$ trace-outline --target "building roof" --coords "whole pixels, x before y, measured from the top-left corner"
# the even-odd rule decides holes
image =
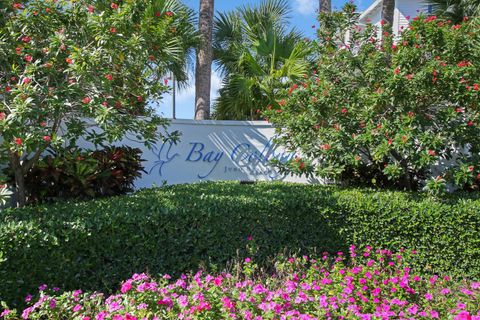
[[[361,13],[359,17],[359,21],[363,20],[364,19],[378,8],[382,6],[383,0],[375,0],[366,10]]]

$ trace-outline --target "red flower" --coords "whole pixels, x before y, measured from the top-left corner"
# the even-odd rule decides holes
[[[17,9],[22,9],[23,7],[24,6],[20,3],[14,3],[13,6],[13,8],[19,10]]]
[[[50,142],[51,141],[51,137],[47,135],[44,135],[42,139],[46,142]]]
[[[380,22],[380,23],[383,27],[386,23],[386,21],[382,19]]]
[[[167,11],[165,14],[166,16],[171,17],[174,15],[172,11]]]
[[[473,88],[475,91],[479,91],[479,84],[477,83],[476,82],[473,86]]]
[[[118,4],[114,3],[111,3],[110,7],[115,10],[118,9],[119,5],[118,7]]]
[[[429,149],[428,152],[429,155],[432,156],[436,156],[436,152],[433,150]]]
[[[462,113],[466,111],[462,108],[460,107],[456,107],[458,108],[455,108],[455,112],[460,113]]]
[[[108,106],[108,102],[107,101],[103,101],[105,102],[102,102],[102,106],[107,107]]]
[[[111,27],[110,30],[111,33],[116,33],[117,31],[118,30],[114,27]]]
[[[167,86],[169,82],[169,81],[166,77],[164,80],[164,85]]]
[[[24,58],[24,60],[28,63],[30,63],[33,59],[33,57],[29,55],[26,55]]]
[[[461,25],[457,24],[457,25],[452,26],[452,29],[457,30],[461,28]]]
[[[277,109],[277,113],[282,113],[282,110],[281,109]]]
[[[480,172],[477,176],[477,180],[480,180]]]
[[[472,172],[474,171],[474,166],[469,166],[468,169],[471,173]]]
[[[409,118],[413,118],[414,114],[414,112],[410,111],[407,113],[407,115]]]
[[[11,91],[11,87],[10,86],[6,86],[5,88],[5,92],[7,92],[7,93]]]
[[[65,61],[69,64],[73,64],[73,59],[71,58],[66,58]]]
[[[388,145],[392,145],[393,141],[394,140],[390,139],[388,141]]]
[[[158,10],[156,13],[155,11],[155,16],[158,17],[162,16],[161,15],[161,14]]]
[[[348,109],[346,108],[342,108],[341,111],[342,114],[347,114],[348,113]]]
[[[22,38],[22,41],[26,43],[29,43],[31,40],[32,39],[28,36],[26,36]]]
[[[40,122],[40,126],[42,127],[46,127],[47,123],[45,121],[41,121],[43,122]]]
[[[89,104],[91,102],[91,98],[89,97],[84,97],[82,100],[83,103],[85,104]]]
[[[400,73],[400,67],[398,67],[394,69],[394,74],[397,75]]]
[[[7,115],[3,112],[0,112],[0,121],[1,121],[5,120],[6,116]]]
[[[137,100],[138,102],[142,102],[143,100],[142,96],[137,96]]]
[[[15,138],[14,141],[15,144],[19,146],[22,145],[23,141],[21,138]]]
[[[21,55],[22,51],[22,48],[18,47],[15,49],[15,50],[18,55]]]
[[[115,107],[117,108],[121,108],[122,107],[122,103],[120,101],[116,101],[118,102],[115,102]]]
[[[27,77],[23,79],[23,84],[27,84],[31,83],[31,79]]]
[[[281,106],[285,106],[286,102],[286,101],[287,100],[283,99],[277,103]]]
[[[106,74],[105,77],[107,80],[112,81],[113,80],[113,76],[110,74]]]
[[[473,126],[474,124],[474,122],[470,120],[470,121],[467,122],[468,127],[469,126]]]
[[[94,13],[94,8],[91,4],[90,7],[89,5],[87,9],[89,13]]]
[[[305,164],[302,162],[301,161],[299,168],[302,170],[305,168]]]
[[[464,61],[466,60],[460,62],[456,65],[459,67],[467,67],[471,65],[471,62],[467,61]]]
[[[320,149],[325,150],[326,150],[326,151],[331,149],[331,145],[329,144],[324,144],[320,146]]]

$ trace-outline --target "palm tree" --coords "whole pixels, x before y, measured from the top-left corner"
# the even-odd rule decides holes
[[[383,0],[382,11],[382,19],[385,23],[385,30],[391,32],[394,20],[395,0]]]
[[[208,119],[210,116],[210,101],[211,79],[211,68],[213,55],[212,50],[212,34],[214,11],[214,0],[200,0],[199,23],[199,30],[202,37],[202,41],[197,52],[195,83],[196,88],[195,107],[195,119],[200,120]]]
[[[455,23],[461,22],[465,17],[471,17],[480,15],[480,0],[427,0],[426,3],[433,6],[432,13],[436,15],[441,16],[453,21]]]
[[[257,7],[245,6],[232,12],[219,14],[215,20],[214,29],[214,57],[224,78],[219,98],[214,103],[214,117],[218,119],[232,119],[239,120],[259,118],[257,110],[261,110],[270,105],[275,106],[285,90],[289,85],[289,81],[296,80],[302,77],[308,72],[309,66],[308,56],[310,52],[309,47],[300,33],[293,29],[287,31],[289,8],[287,2],[283,0],[266,0]]]

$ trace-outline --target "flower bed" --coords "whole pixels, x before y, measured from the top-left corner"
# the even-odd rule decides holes
[[[416,252],[394,254],[387,250],[373,250],[367,245],[362,251],[350,246],[350,260],[341,252],[331,258],[325,253],[316,259],[305,257],[276,258],[274,272],[268,274],[260,270],[252,259],[246,258],[243,263],[237,264],[232,273],[205,274],[200,271],[192,276],[182,276],[173,282],[168,274],[157,282],[144,274],[136,274],[122,284],[119,292],[108,297],[98,293],[84,293],[80,290],[62,293],[56,288],[48,289],[46,285],[41,285],[38,300],[34,301],[30,295],[25,299],[31,304],[19,314],[23,319],[80,319],[84,320],[125,319],[332,319],[412,319],[422,318],[443,319],[480,319],[480,282],[456,282],[446,276],[423,277],[413,271],[404,258]],[[7,310],[3,312],[5,319],[16,319],[20,316],[12,311]]]
[[[258,183],[250,186],[231,182],[182,185],[143,190],[131,195],[78,203],[70,202],[1,211],[0,220],[0,299],[17,308],[23,308],[24,293],[34,291],[40,283],[47,283],[70,291],[80,288],[86,291],[99,291],[110,294],[116,285],[133,274],[148,271],[154,276],[167,273],[177,278],[181,273],[193,273],[200,268],[209,272],[223,270],[235,259],[250,257],[262,268],[271,269],[273,260],[280,252],[291,252],[309,256],[326,251],[331,253],[348,250],[348,243],[363,243],[396,251],[403,247],[417,250],[418,254],[408,262],[417,270],[426,275],[439,274],[480,281],[480,236],[478,229],[480,222],[480,199],[478,195],[461,194],[435,199],[420,194],[362,189],[343,189],[323,186],[276,183]],[[245,252],[246,234],[252,234],[260,250],[253,253]]]

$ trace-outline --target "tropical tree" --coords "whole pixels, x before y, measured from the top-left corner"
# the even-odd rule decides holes
[[[433,14],[444,17],[456,23],[460,22],[466,17],[471,17],[480,14],[480,0],[428,0],[427,3],[433,6]]]
[[[146,103],[149,98],[158,99],[168,89],[161,80],[168,70],[175,70],[181,79],[190,35],[194,30],[191,21],[192,13],[176,0],[139,0],[135,1],[83,0],[31,0],[22,1],[3,1],[0,16],[0,122],[0,160],[7,163],[14,173],[19,207],[26,203],[24,176],[37,162],[47,148],[60,146],[65,143],[74,144],[78,138],[82,137],[96,144],[118,140],[130,133],[144,141],[146,146],[150,146],[159,139],[168,137],[157,129],[168,124]]]
[[[288,30],[288,17],[290,10],[286,1],[282,0],[270,0],[262,2],[258,7],[245,6],[231,12],[219,14],[215,20],[214,29],[214,57],[224,78],[219,98],[215,101],[214,117],[218,119],[258,119],[261,110],[278,104],[277,100],[282,96],[284,89],[288,87],[289,81],[296,80],[304,76],[309,71],[309,62],[307,58],[310,51],[310,46],[300,33],[294,29]]]
[[[316,70],[300,83],[281,107],[266,111],[265,116],[277,127],[278,142],[291,152],[296,152],[299,157],[279,166],[287,172],[319,176],[346,184],[418,190],[423,187],[434,193],[445,190],[446,182],[470,190],[480,190],[480,114],[479,110],[480,88],[480,32],[480,18],[471,19],[459,25],[433,16],[420,16],[413,21],[410,28],[402,33],[394,44],[392,34],[377,39],[377,29],[370,23],[363,29],[355,28],[359,20],[355,7],[348,3],[342,13],[335,14],[338,18],[335,24],[324,24],[330,28],[320,30]],[[346,30],[350,30],[350,39],[356,46],[340,45]]]
[[[212,48],[212,34],[214,14],[214,0],[200,0],[199,21],[199,30],[202,38],[201,43],[197,51],[196,67],[195,84],[196,88],[195,105],[195,119],[200,120],[208,119],[210,116],[210,100],[212,61],[213,57]]]

